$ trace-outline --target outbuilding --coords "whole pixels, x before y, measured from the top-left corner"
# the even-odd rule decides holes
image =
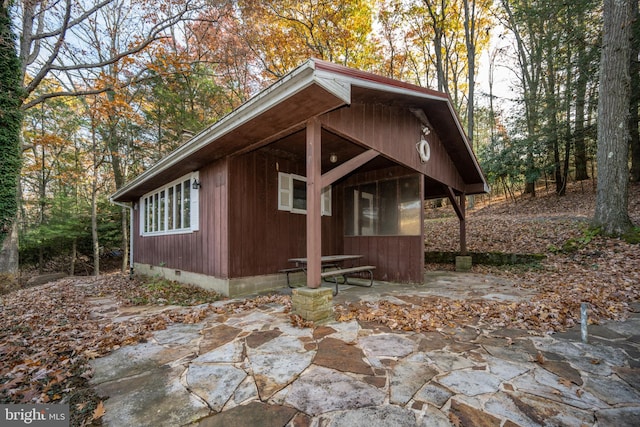
[[[136,272],[192,283],[232,296],[285,286],[286,276],[278,271],[291,267],[291,258],[305,257],[307,287],[316,289],[321,283],[322,255],[359,254],[363,263],[375,266],[375,280],[394,282],[422,282],[424,271],[424,200],[445,197],[450,200],[460,220],[460,232],[461,252],[466,252],[465,196],[488,192],[488,186],[449,97],[443,93],[312,58],[191,139],[116,192],[111,200],[131,206],[132,234],[131,264]]]

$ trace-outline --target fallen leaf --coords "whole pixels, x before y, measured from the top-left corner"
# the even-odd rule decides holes
[[[95,420],[99,419],[100,418],[105,414],[105,410],[104,405],[102,401],[100,401],[96,407],[93,412],[92,419]]]

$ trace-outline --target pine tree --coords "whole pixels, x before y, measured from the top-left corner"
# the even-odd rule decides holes
[[[20,147],[20,135],[22,120],[21,104],[22,88],[20,79],[21,69],[19,60],[16,53],[14,38],[11,29],[11,22],[8,9],[9,5],[6,0],[0,6],[0,245],[4,242],[12,230],[18,208],[17,189],[21,164]]]

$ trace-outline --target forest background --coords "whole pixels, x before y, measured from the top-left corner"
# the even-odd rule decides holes
[[[495,196],[501,195],[514,199],[522,193],[535,197],[536,186],[551,187],[561,197],[572,180],[595,186],[601,50],[603,37],[603,2],[591,0],[570,2],[505,0],[228,0],[173,0],[159,3],[140,0],[2,1],[19,63],[13,76],[18,82],[22,119],[17,220],[5,227],[4,247],[20,244],[20,264],[44,267],[49,260],[66,256],[70,273],[78,272],[77,259],[86,259],[83,272],[100,273],[100,254],[121,254],[126,265],[129,227],[127,208],[110,204],[108,196],[196,133],[232,111],[255,94],[311,56],[447,92],[461,118]],[[640,181],[639,95],[640,90],[638,1],[628,0],[635,19],[631,41],[629,120],[630,148],[627,160],[630,181]],[[484,70],[482,82],[477,78],[480,64]]]

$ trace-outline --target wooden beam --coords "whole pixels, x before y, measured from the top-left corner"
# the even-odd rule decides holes
[[[332,184],[335,182],[371,160],[379,155],[377,151],[370,149],[347,161],[334,168],[322,175],[322,188]]]
[[[451,187],[447,186],[446,189],[447,196],[453,207],[457,215],[460,220],[464,220],[465,218],[464,210],[461,207]]]
[[[460,193],[459,203],[451,187],[446,187],[447,196],[451,203],[459,219],[460,227],[459,226],[460,238],[460,251],[461,255],[465,256],[467,255],[466,232],[465,210],[466,208],[466,193]]]
[[[306,226],[307,230],[306,237],[307,261],[307,286],[310,288],[319,288],[321,284],[321,250],[322,246],[321,235],[321,199],[322,193],[321,158],[321,123],[317,117],[313,117],[307,122],[306,129],[306,168],[307,188],[306,199],[307,203]]]
[[[465,193],[468,194],[484,194],[489,193],[490,189],[486,183],[476,183],[474,184],[467,184],[465,187]]]

